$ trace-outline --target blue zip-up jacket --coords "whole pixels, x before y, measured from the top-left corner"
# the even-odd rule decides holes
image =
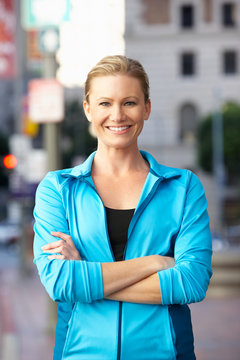
[[[172,360],[176,359],[189,360],[195,359],[190,314],[187,304],[200,301],[205,297],[211,275],[211,239],[207,209],[207,203],[202,185],[196,176],[190,171],[166,167],[159,164],[149,153],[141,151],[142,155],[150,164],[150,169],[139,201],[129,226],[127,243],[124,256],[125,260],[148,255],[158,254],[175,258],[175,267],[158,272],[162,299],[162,305],[141,304],[113,301],[104,299],[101,263],[114,261],[108,233],[104,204],[98,194],[91,177],[91,167],[95,152],[81,165],[70,169],[48,173],[39,186],[36,193],[35,218],[34,261],[37,266],[41,280],[51,298],[58,303],[58,322],[56,332],[56,341],[53,360]],[[57,240],[49,234],[52,230],[70,234],[81,256],[82,261],[64,260],[49,260],[48,255],[41,250],[42,245]]]

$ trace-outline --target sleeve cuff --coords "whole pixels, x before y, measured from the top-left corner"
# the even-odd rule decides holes
[[[172,296],[173,292],[172,285],[172,281],[171,270],[173,269],[167,269],[165,270],[159,271],[158,274],[160,286],[161,295],[162,301],[162,305],[171,305],[173,302]]]
[[[76,284],[79,284],[76,290],[76,299],[81,299],[85,302],[90,303],[96,300],[103,299],[103,287],[102,272],[101,263],[97,262],[79,261],[78,266],[82,268],[80,272],[76,271],[75,273],[77,277],[81,273],[86,275],[81,279],[83,279],[82,288],[81,287],[79,279],[76,279]],[[82,298],[84,293],[84,300]]]
[[[90,290],[92,297],[92,301],[103,299],[103,287],[102,270],[101,263],[99,262],[88,262],[89,272],[90,282],[90,286],[91,290]]]

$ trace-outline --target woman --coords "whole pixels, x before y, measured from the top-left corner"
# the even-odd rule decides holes
[[[83,164],[72,169],[50,172],[40,184],[36,196],[34,254],[41,280],[52,299],[58,302],[58,319],[54,360],[76,360],[106,360],[195,359],[190,314],[187,304],[200,301],[205,297],[211,274],[211,240],[206,200],[203,189],[197,177],[191,171],[169,168],[161,165],[147,152],[139,151],[137,142],[145,121],[149,118],[151,108],[148,78],[140,62],[121,56],[110,56],[102,59],[90,72],[86,82],[84,108],[87,118],[92,124],[98,139],[98,148]]]

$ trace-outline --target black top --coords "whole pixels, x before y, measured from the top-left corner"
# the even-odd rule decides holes
[[[135,209],[120,210],[118,209],[111,209],[106,207],[106,211],[108,228],[109,236],[111,245],[116,262],[117,261],[123,260],[124,251],[126,244],[128,236],[128,228]]]

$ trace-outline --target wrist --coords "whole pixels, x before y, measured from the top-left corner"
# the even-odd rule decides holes
[[[73,260],[81,260],[81,258],[79,252],[76,250],[73,255]]]

